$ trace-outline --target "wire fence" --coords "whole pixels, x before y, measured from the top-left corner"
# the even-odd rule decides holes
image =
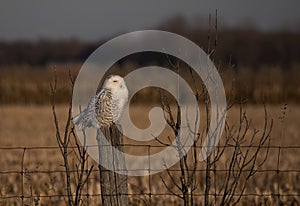
[[[66,171],[61,160],[60,147],[56,146],[38,146],[34,147],[0,147],[1,166],[0,169],[0,205],[46,205],[67,204],[67,198],[71,195],[66,193],[65,184],[65,175]],[[300,205],[300,166],[299,162],[300,146],[284,146],[268,145],[261,148],[270,150],[266,163],[263,168],[256,168],[256,173],[253,179],[249,181],[243,194],[239,192],[233,194],[233,198],[241,197],[241,203],[266,205],[276,203],[295,205]],[[160,204],[179,205],[183,204],[180,191],[174,185],[174,181],[177,177],[179,183],[181,169],[176,165],[165,171],[157,174],[138,177],[128,177],[128,194],[131,205],[156,205]],[[194,205],[204,205],[203,201],[204,197],[210,197],[210,204],[217,203],[219,198],[224,197],[223,188],[219,187],[224,180],[224,174],[238,172],[234,169],[229,170],[225,167],[230,163],[223,159],[220,164],[210,169],[212,186],[209,191],[205,191],[207,170],[204,163],[194,170],[198,184],[197,189],[192,193],[195,200]],[[101,204],[101,197],[99,175],[99,169],[94,167],[83,190],[80,203],[83,205],[88,205]],[[71,177],[76,176],[80,170],[76,165],[76,155],[74,151],[77,146],[70,146],[68,155],[73,156],[72,163],[72,167],[69,171]],[[88,166],[83,173],[87,175],[89,166],[97,164],[89,158],[87,162]],[[123,147],[145,147],[145,145],[124,144]],[[159,148],[164,146],[148,145],[149,151],[153,148]],[[218,146],[218,148],[224,147],[229,148],[234,146],[227,145],[225,146]],[[247,173],[252,168],[243,170]],[[151,168],[148,168],[146,172],[151,172]],[[253,145],[249,148],[258,148]],[[174,175],[172,180],[169,174]],[[76,186],[76,180],[72,183]],[[241,146],[241,148],[250,146]],[[75,196],[75,192],[71,194]]]

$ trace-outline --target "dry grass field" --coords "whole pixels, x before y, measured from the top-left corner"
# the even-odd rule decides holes
[[[0,201],[0,205],[67,205],[66,180],[64,162],[55,135],[55,127],[50,104],[51,100],[50,85],[53,80],[53,74],[54,68],[31,68],[24,66],[17,68],[1,68],[0,85]],[[232,71],[221,73],[227,93],[230,94],[232,79],[234,82],[233,99],[238,100],[242,97],[248,99],[248,103],[243,106],[250,123],[249,133],[246,137],[246,142],[250,139],[249,136],[257,129],[259,135],[263,133],[264,119],[264,112],[263,101],[267,101],[268,120],[273,119],[274,123],[270,138],[270,146],[262,148],[256,160],[262,160],[265,154],[268,154],[265,163],[260,167],[256,166],[257,172],[247,183],[239,205],[300,205],[300,158],[299,125],[300,107],[298,103],[300,99],[300,85],[298,80],[299,72],[297,68],[284,73],[279,69],[266,68],[256,73],[250,70]],[[130,205],[183,205],[183,200],[177,196],[181,193],[175,185],[180,182],[180,172],[179,163],[170,168],[170,174],[165,171],[151,176],[135,177],[128,177]],[[229,173],[228,168],[230,164],[233,149],[229,147],[223,154],[218,162],[210,170],[211,185],[209,191],[205,191],[207,184],[206,162],[199,162],[196,174],[197,187],[194,193],[194,205],[204,205],[205,194],[209,194],[209,205],[218,205],[222,197],[224,178]],[[70,88],[68,72],[65,68],[55,67],[58,78],[57,93],[57,114],[61,131],[64,130],[68,107],[66,103],[70,96]],[[101,205],[100,186],[100,181],[98,168],[94,160],[88,157],[88,166],[95,166],[83,189],[82,201],[83,205]],[[152,96],[146,90],[133,98],[138,100],[142,97],[141,102],[135,102],[130,106],[131,118],[137,127],[146,128],[150,123],[147,115],[150,108],[158,103],[144,105],[140,103]],[[125,138],[125,152],[136,155],[147,155],[148,145],[155,146],[150,153],[161,151],[163,147],[157,147],[158,143],[154,141],[149,141],[141,143]],[[75,142],[71,140],[68,156],[72,168],[71,172],[72,188],[76,186],[76,166],[78,159],[75,147]],[[239,106],[237,105],[229,110],[227,120],[229,124],[238,127],[239,123]],[[245,174],[242,173],[238,184],[236,193],[232,201],[237,200],[242,186],[245,181]],[[167,127],[160,137],[165,140],[169,136],[173,135]],[[73,67],[72,73],[76,75],[79,65]],[[224,144],[224,139],[220,139],[220,147]],[[127,65],[130,71],[132,65]],[[120,67],[115,70],[121,72]]]
[[[51,108],[49,105],[38,106],[5,105],[0,107],[0,201],[0,205],[21,205],[22,201],[26,205],[60,205],[65,204],[64,168],[61,154],[57,146]],[[274,123],[270,145],[283,147],[279,151],[278,147],[271,148],[266,162],[257,174],[248,182],[245,192],[246,196],[242,196],[241,205],[272,205],[279,202],[285,205],[300,205],[300,194],[300,159],[299,124],[300,106],[294,104],[287,107],[285,116],[282,120],[282,105],[267,105],[269,117],[274,119]],[[165,172],[151,176],[135,177],[129,177],[129,194],[135,194],[130,196],[131,205],[178,205],[182,205],[182,200],[170,192],[164,185],[161,178],[175,191],[174,186],[167,174]],[[97,205],[101,203],[99,179],[98,172],[93,172],[84,191],[84,205]],[[251,122],[251,128],[263,129],[263,107],[259,105],[245,105],[245,109]],[[138,118],[138,126],[146,127],[149,123],[145,115],[146,108],[142,106],[132,106],[131,111],[133,120]],[[224,154],[216,170],[216,180],[212,192],[223,182],[222,171],[217,169],[226,167],[230,158]],[[57,112],[61,128],[63,129],[67,111],[67,105],[58,105]],[[228,113],[228,121],[232,124],[238,122],[239,107],[233,107]],[[199,185],[196,194],[203,194],[205,184],[204,171],[199,171],[197,178]],[[199,195],[195,199],[198,205],[203,205],[203,196]],[[179,177],[179,172],[173,172],[174,177]],[[92,160],[88,159],[89,165],[96,163]],[[203,169],[205,164],[201,162],[199,167]],[[129,152],[136,148],[127,148]],[[213,205],[214,197],[210,200]],[[72,149],[69,154],[72,155]],[[176,164],[173,168],[177,168]]]

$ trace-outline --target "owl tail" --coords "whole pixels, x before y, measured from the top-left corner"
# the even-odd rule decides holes
[[[72,122],[76,125],[77,129],[82,130],[86,128],[93,127],[98,127],[98,125],[93,119],[89,113],[85,110],[83,111],[79,114],[72,118]]]

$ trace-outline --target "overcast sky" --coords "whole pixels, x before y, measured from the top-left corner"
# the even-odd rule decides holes
[[[197,0],[150,0],[146,1],[140,0],[109,0],[105,1],[95,0],[91,1],[75,0],[51,0],[47,1],[37,0],[27,0],[23,1],[11,0],[1,0],[0,7],[0,40],[37,40],[41,38],[50,38],[54,39],[69,38],[77,38],[88,41],[99,39],[120,33],[153,28],[161,22],[166,19],[176,15],[182,15],[191,21],[197,17],[207,17],[209,13],[213,13],[217,8],[219,13],[220,24],[234,26],[247,22],[255,23],[259,29],[270,30],[281,28],[300,27],[300,0],[207,0],[203,1]]]

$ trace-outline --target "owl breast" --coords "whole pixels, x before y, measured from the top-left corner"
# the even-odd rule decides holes
[[[114,111],[112,101],[112,97],[111,92],[107,90],[102,90],[104,91],[101,91],[97,101],[95,105],[95,108],[96,118],[98,122],[99,126],[107,126],[112,124],[113,122],[113,113]]]
[[[117,92],[113,94],[112,93],[111,91],[107,90],[103,90],[99,96],[98,100],[96,103],[96,108],[95,110],[96,114],[96,118],[99,123],[99,126],[108,126],[115,122],[117,122],[120,118],[125,106],[127,102],[128,95],[128,91],[126,89],[125,93],[121,91],[121,93]]]

